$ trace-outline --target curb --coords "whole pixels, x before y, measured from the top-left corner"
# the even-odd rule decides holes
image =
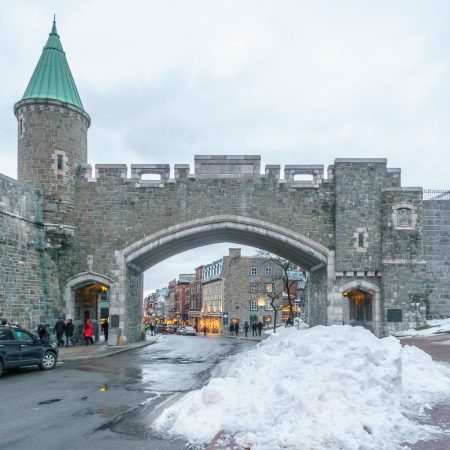
[[[77,356],[71,357],[62,357],[58,359],[58,363],[62,363],[75,362],[84,360],[89,359],[98,359],[116,355],[121,353],[135,349],[141,348],[157,343],[156,339],[155,341],[145,342],[136,345],[125,347],[118,348],[110,351],[106,350],[105,349],[105,353],[101,353],[92,355]]]

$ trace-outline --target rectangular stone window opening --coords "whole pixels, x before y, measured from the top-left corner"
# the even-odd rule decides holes
[[[272,274],[272,268],[270,267],[265,267],[265,275],[267,276],[271,276]]]
[[[21,136],[22,138],[24,129],[23,126],[23,120],[24,119],[20,118],[18,124],[19,129],[18,132],[20,138]]]
[[[360,232],[359,234],[358,232],[358,247],[363,248],[364,248],[364,234]]]
[[[250,311],[258,311],[258,305],[257,300],[250,300]]]
[[[250,292],[254,293],[258,292],[258,283],[251,283],[250,286]]]
[[[254,266],[250,267],[250,275],[253,276],[257,276],[258,274],[258,267]]]
[[[64,155],[60,154],[57,154],[57,170],[62,171],[64,170]]]

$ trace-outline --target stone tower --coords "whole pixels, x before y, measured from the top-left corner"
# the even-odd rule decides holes
[[[21,100],[15,104],[14,111],[18,121],[18,180],[26,182],[42,190],[44,206],[44,219],[47,234],[54,232],[62,236],[73,234],[75,177],[76,171],[87,163],[87,131],[90,125],[90,118],[84,109],[62,47],[54,19],[51,32],[29,83]]]

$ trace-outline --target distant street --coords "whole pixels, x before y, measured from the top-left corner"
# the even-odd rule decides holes
[[[221,373],[227,366],[226,358],[254,346],[255,342],[216,337],[167,335],[161,337],[157,343],[140,349],[101,359],[92,359],[70,364],[61,364],[54,371],[45,372],[33,367],[3,374],[0,380],[0,447],[12,450],[37,449],[119,449],[185,450],[189,448],[183,440],[168,440],[166,436],[156,435],[151,428],[152,420],[166,406],[174,402],[187,391],[201,387],[213,376]]]

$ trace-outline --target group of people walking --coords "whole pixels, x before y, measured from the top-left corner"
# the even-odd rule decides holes
[[[263,324],[260,320],[259,322],[254,321],[251,325],[253,336],[261,336],[261,332],[263,328]],[[239,324],[240,323],[234,323],[236,324],[231,323],[229,329],[231,336],[234,332],[237,337],[240,329]],[[246,321],[244,324],[244,329],[245,337],[248,337],[248,334],[250,327],[249,323]]]
[[[75,341],[74,334],[75,328],[72,319],[68,319],[65,321],[61,316],[53,328],[53,332],[56,336],[57,343],[58,347],[68,346],[75,346]],[[83,328],[84,345],[94,344],[94,338],[95,334],[94,327],[91,320],[88,317],[85,321]],[[50,334],[47,329],[46,325],[40,324],[37,329],[37,333],[40,339],[46,340],[50,340]],[[108,321],[102,322],[101,329],[105,338],[106,343],[108,340]]]
[[[66,323],[61,316],[56,323],[53,329],[53,333],[56,334],[57,342],[58,347],[64,346],[64,342],[63,335],[65,336],[65,344],[68,348],[70,345],[75,346],[74,335],[74,325],[71,319],[67,319]],[[44,325],[39,325],[37,330],[38,336],[42,339],[48,338],[47,331]]]

